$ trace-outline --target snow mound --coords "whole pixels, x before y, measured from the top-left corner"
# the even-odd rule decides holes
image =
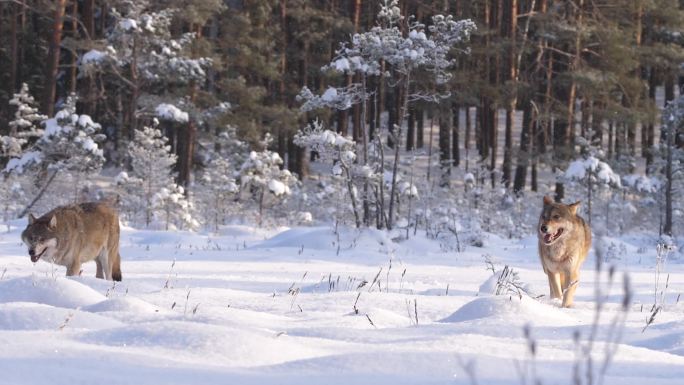
[[[119,322],[99,315],[41,304],[22,302],[14,302],[10,303],[0,304],[0,329],[5,330],[35,330],[58,329],[62,327],[70,329],[95,329],[119,327],[123,325]]]
[[[439,243],[427,238],[419,236],[412,236],[407,240],[401,239],[401,246],[409,253],[413,254],[422,258],[424,258],[427,253],[436,253],[443,252]],[[405,234],[402,231],[402,238]]]
[[[676,320],[675,321],[658,324],[652,326],[648,333],[640,335],[631,345],[646,348],[653,350],[662,351],[675,355],[684,356],[684,321]],[[643,336],[651,334],[650,338],[643,338]],[[672,311],[673,309],[667,309]],[[658,334],[655,336],[651,335]]]
[[[248,241],[249,242],[254,241],[258,241],[260,242],[288,229],[290,227],[278,227],[268,228],[264,227],[262,228],[244,225],[229,224],[231,225],[221,225],[217,232],[211,232],[210,234],[212,238],[217,237],[215,238],[223,237]]]
[[[274,247],[292,247],[296,248],[304,246],[307,249],[330,249],[334,236],[330,228],[324,227],[314,227],[312,228],[303,228],[289,229],[276,235],[270,239],[263,242],[258,246],[263,248]]]
[[[350,316],[359,317],[358,323],[355,326],[363,328],[372,328],[374,327],[379,329],[388,328],[405,327],[411,325],[411,321],[407,316],[399,314],[389,310],[378,308],[372,308],[368,311],[363,313],[356,314],[352,312],[348,314]],[[369,324],[372,320],[373,325]]]
[[[96,304],[84,307],[83,310],[95,313],[120,312],[142,314],[169,313],[165,310],[163,310],[154,305],[137,298],[131,297],[122,297],[120,298],[113,298],[105,300]]]
[[[499,293],[503,295],[517,292],[516,288],[513,284],[528,294],[532,293],[532,290],[528,284],[520,282],[517,278],[517,272],[512,269],[508,271],[514,273],[514,278],[510,275],[502,277],[505,273],[505,270],[501,270],[494,273],[486,280],[481,284],[478,290],[478,295],[495,295],[497,291],[497,285],[501,279],[501,287],[499,288]]]
[[[674,333],[670,333],[654,338],[636,343],[635,346],[644,347],[653,350],[658,350],[667,352],[675,355],[684,356],[684,335],[680,332],[676,332]]]
[[[286,230],[261,243],[258,247],[262,248],[277,247],[288,247],[318,250],[329,250],[337,244],[338,236],[328,227],[301,227]],[[359,250],[363,250],[369,248],[376,250],[380,247],[390,245],[392,242],[385,233],[374,229],[365,229],[360,232],[353,229],[340,229],[339,241],[343,249],[352,248]]]
[[[441,321],[450,323],[461,322],[484,319],[493,320],[498,322],[523,321],[526,323],[531,321],[537,324],[543,324],[547,323],[558,324],[560,320],[562,324],[571,323],[570,315],[565,314],[563,310],[544,304],[525,296],[521,299],[515,296],[502,295],[478,298],[464,305],[455,312]]]
[[[494,273],[486,280],[480,286],[478,292],[480,294],[484,294],[488,295],[495,294],[497,283],[500,276],[500,274]]]
[[[125,346],[129,348],[140,348],[167,349],[177,358],[185,357],[203,362],[215,360],[232,367],[247,367],[278,364],[293,360],[305,359],[319,356],[324,353],[321,349],[307,346],[299,342],[297,338],[271,333],[194,322],[166,321],[131,325],[125,327],[87,333],[81,338],[85,342],[111,346]]]
[[[180,243],[184,241],[183,232],[157,231],[147,230],[136,232],[128,238],[131,243],[139,245],[153,245],[176,244]]]
[[[63,277],[51,278],[40,278],[28,276],[4,281],[0,281],[0,303],[17,302],[32,302],[66,308],[76,308],[91,305],[103,301],[105,297],[91,288],[83,284],[71,279]]]

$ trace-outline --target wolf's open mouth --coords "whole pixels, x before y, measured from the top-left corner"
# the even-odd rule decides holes
[[[557,239],[561,236],[564,230],[561,228],[555,233],[548,233],[544,234],[544,243],[549,244],[556,240]]]
[[[41,258],[43,254],[47,251],[47,247],[46,246],[40,254],[31,256],[31,261],[35,263],[36,262]]]

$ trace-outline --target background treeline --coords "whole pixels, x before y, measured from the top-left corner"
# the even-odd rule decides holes
[[[137,131],[152,121],[158,104],[169,101],[188,113],[188,117],[159,123],[176,157],[177,184],[187,187],[196,169],[203,167],[203,154],[219,146],[219,133],[235,129],[238,137],[256,149],[267,145],[283,159],[283,166],[304,180],[309,172],[310,152],[294,144],[296,132],[318,117],[328,127],[359,142],[372,142],[377,132],[386,132],[403,123],[407,134],[400,144],[406,151],[432,154],[431,129],[436,129],[435,157],[439,158],[441,186],[449,185],[451,168],[478,169],[475,183],[502,186],[515,193],[538,190],[540,166],[552,171],[563,170],[587,148],[601,148],[601,157],[622,174],[659,172],[661,166],[653,167],[658,141],[664,141],[656,95],[663,95],[662,104],[674,99],[684,81],[679,72],[684,59],[684,4],[675,0],[554,1],[550,0],[398,1],[401,12],[427,24],[434,14],[452,14],[457,19],[471,19],[478,25],[469,42],[469,55],[458,55],[447,87],[449,98],[413,101],[402,117],[404,96],[393,75],[369,77],[367,87],[373,96],[344,110],[302,112],[297,97],[304,86],[321,95],[330,86],[340,87],[359,82],[359,76],[320,70],[335,58],[341,42],[349,41],[352,34],[371,30],[382,2],[373,0],[153,0],[149,1],[103,0],[0,0],[0,134],[9,135],[16,108],[8,103],[26,82],[44,114],[52,117],[70,94],[78,95],[77,110],[101,124],[106,138],[102,145],[107,164],[130,168],[123,154]],[[154,13],[159,18],[152,21],[168,28],[136,26],[138,34],[126,34],[133,28],[121,22]],[[564,181],[559,178],[554,189],[557,199],[565,198]],[[160,55],[154,52],[166,42],[173,41],[171,53]],[[92,53],[105,53],[118,62],[106,65]],[[684,144],[677,128],[672,136],[674,145],[680,149]],[[385,144],[392,148],[394,136],[388,136]],[[586,146],[578,145],[577,137],[584,138]],[[274,140],[262,140],[267,132]]]

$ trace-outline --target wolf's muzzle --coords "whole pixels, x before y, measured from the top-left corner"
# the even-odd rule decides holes
[[[29,255],[32,262],[37,262],[47,249],[47,247],[41,254],[37,255],[36,256],[35,249],[31,248],[33,249],[29,249]]]

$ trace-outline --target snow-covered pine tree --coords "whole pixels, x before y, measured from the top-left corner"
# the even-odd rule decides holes
[[[238,170],[235,165],[244,163],[247,145],[238,139],[234,127],[227,127],[226,131],[219,134],[214,147],[208,151],[206,163],[202,174],[198,181],[195,195],[202,207],[206,224],[211,224],[214,230],[218,230],[219,225],[224,223],[227,216],[238,203],[234,200],[236,194],[239,190],[235,178]]]
[[[226,159],[234,166],[236,171],[239,167],[246,159],[249,152],[249,145],[244,141],[239,139],[237,129],[236,127],[229,125],[225,127],[224,131],[220,133],[215,137],[213,145],[214,145],[214,153],[218,156],[220,156]]]
[[[173,168],[178,157],[171,153],[171,147],[167,144],[168,140],[159,130],[153,127],[144,127],[134,132],[134,140],[129,144],[128,151],[131,167],[130,173],[122,172],[117,176],[117,183],[121,197],[123,211],[130,221],[149,227],[153,225],[163,226],[168,229],[173,225],[177,227],[194,228],[196,224],[192,217],[192,206],[185,197],[182,190],[174,181]]]
[[[119,148],[125,148],[130,132],[140,127],[140,119],[157,115],[155,111],[160,104],[167,103],[180,107],[186,112],[195,110],[195,85],[203,83],[212,60],[198,54],[196,33],[190,32],[177,36],[171,30],[172,21],[190,16],[186,11],[167,4],[145,0],[114,0],[108,16],[114,20],[114,27],[107,32],[104,49],[94,49],[84,54],[80,67],[81,76],[105,75],[98,78],[109,83],[105,86],[124,90],[125,100],[124,116],[118,124],[122,126],[117,131]],[[192,154],[187,155],[193,148],[196,123],[191,115],[186,114],[182,122],[183,130],[169,130],[168,134],[180,137],[174,139],[176,153],[184,158],[179,160],[183,178],[188,178],[189,164],[192,160]],[[204,8],[203,13],[206,17],[222,8],[211,1],[213,8]],[[196,9],[200,2],[193,2],[187,9]],[[192,11],[194,20],[199,17],[196,11]]]
[[[207,224],[211,223],[214,230],[217,231],[219,226],[224,223],[229,209],[229,203],[232,202],[235,195],[239,190],[234,177],[235,169],[227,159],[223,157],[217,156],[210,161],[198,182],[200,188],[197,194],[199,199],[202,203],[205,219]]]
[[[43,195],[47,189],[57,177],[73,189],[73,194],[52,194],[54,201],[46,206],[53,206],[80,199],[82,190],[90,181],[90,176],[99,173],[105,161],[102,150],[98,145],[106,138],[101,132],[101,126],[93,121],[89,115],[80,115],[76,113],[76,97],[72,95],[67,98],[60,111],[56,113],[54,117],[44,121],[44,131],[41,137],[28,149],[22,153],[20,157],[10,159],[4,172],[20,174],[30,173],[38,179],[36,184],[42,186],[26,209],[19,216],[23,216]]]
[[[258,204],[258,221],[260,226],[263,222],[263,209],[266,203],[266,199],[270,197],[277,200],[282,199],[291,194],[291,187],[297,182],[297,178],[287,170],[279,168],[283,163],[282,158],[275,152],[268,150],[268,146],[273,139],[268,133],[260,145],[265,149],[262,151],[251,151],[239,170],[239,177],[240,191],[241,195],[246,194]]]
[[[34,98],[30,93],[28,85],[23,83],[19,93],[14,94],[13,98],[9,101],[9,105],[16,106],[16,111],[13,120],[9,122],[9,135],[5,136],[0,136],[0,148],[2,155],[6,159],[16,157],[20,157],[26,146],[35,142],[43,133],[42,122],[46,120],[47,116],[40,114]]]
[[[194,205],[192,199],[186,196],[184,188],[174,182],[167,187],[163,187],[154,195],[152,200],[154,212],[159,222],[163,222],[165,230],[187,229],[194,230],[199,227],[199,222],[194,219]]]
[[[19,93],[15,94],[9,102],[10,105],[16,106],[15,118],[8,125],[10,129],[10,134],[16,134],[16,136],[27,139],[30,143],[44,134],[41,125],[42,122],[47,119],[47,116],[39,113],[37,103],[34,98],[30,93],[28,85],[23,83]]]
[[[395,203],[399,194],[398,190],[400,155],[403,121],[407,114],[409,103],[417,101],[436,102],[449,95],[442,87],[452,75],[446,71],[455,61],[448,55],[457,44],[467,41],[472,31],[476,28],[475,23],[470,20],[455,21],[452,16],[436,15],[432,17],[432,24],[427,26],[417,21],[415,17],[405,18],[401,13],[397,0],[383,0],[378,15],[378,24],[367,32],[354,34],[348,44],[343,43],[332,62],[322,69],[330,69],[349,75],[359,75],[361,82],[341,88],[328,88],[322,96],[317,96],[307,89],[303,89],[299,96],[305,110],[321,108],[349,109],[352,104],[364,101],[372,94],[372,90],[367,90],[366,78],[370,76],[385,75],[387,83],[400,89],[397,93],[403,97],[398,113],[399,123],[394,127],[389,127],[388,142],[394,144],[394,154],[391,169],[390,193],[388,198],[387,219],[386,227],[390,228],[394,227]],[[414,81],[417,73],[425,73],[428,81],[419,85]],[[361,130],[364,141],[363,148],[364,162],[367,162],[367,148],[365,127]],[[363,109],[361,122],[365,122],[365,111]]]
[[[342,135],[323,128],[322,123],[317,120],[304,129],[299,131],[295,136],[294,143],[302,147],[310,149],[318,154],[321,160],[332,162],[332,173],[334,178],[340,178],[344,184],[348,195],[355,221],[356,227],[361,227],[362,222],[358,207],[357,198],[358,192],[353,180],[354,174],[360,174],[361,170],[365,170],[368,168],[361,166],[354,167],[354,163],[357,158],[356,151],[356,143],[352,140]]]
[[[26,195],[17,175],[10,174],[3,177],[0,176],[3,180],[0,184],[0,210],[2,210],[2,217],[4,222],[7,226],[7,230],[10,231],[10,226],[9,221],[17,217],[17,214],[26,206],[27,200]]]
[[[206,76],[205,68],[211,63],[211,59],[204,57],[192,58],[190,47],[197,36],[192,33],[187,33],[177,38],[173,38],[170,28],[173,16],[180,11],[174,7],[155,11],[148,0],[118,0],[115,7],[111,9],[111,16],[116,19],[116,24],[106,37],[107,47],[103,50],[92,50],[86,53],[81,61],[80,71],[84,76],[99,71],[130,69],[124,73],[116,72],[121,76],[134,76],[123,81],[131,87],[143,87],[135,90],[164,94],[165,87],[185,85],[193,81],[202,81]],[[131,66],[135,66],[135,72],[130,71]]]
[[[34,99],[30,94],[28,85],[24,82],[19,92],[14,95],[9,104],[16,107],[14,118],[9,124],[9,135],[0,135],[0,164],[4,164],[11,159],[21,157],[27,146],[33,143],[43,134],[42,123],[47,117],[39,113]],[[27,204],[27,198],[22,184],[27,178],[16,173],[2,173],[0,187],[0,204],[3,214],[3,218],[9,229],[9,220],[15,218]]]

